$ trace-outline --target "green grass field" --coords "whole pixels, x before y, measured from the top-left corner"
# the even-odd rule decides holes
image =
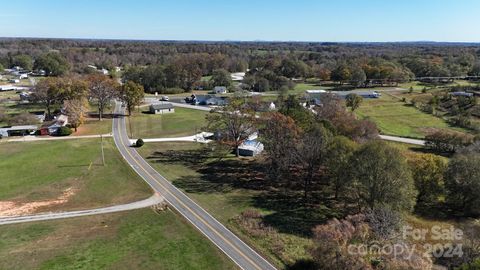
[[[171,137],[193,135],[196,133],[200,132],[205,125],[205,116],[209,113],[203,111],[181,108],[175,108],[175,112],[170,114],[161,115],[157,115],[138,112],[133,113],[127,122],[129,132],[128,134],[133,138],[148,138]],[[147,107],[142,109],[147,110]]]
[[[73,188],[75,193],[68,202],[51,210],[82,209],[129,202],[148,197],[153,193],[150,189],[124,161],[115,146],[112,139],[104,139],[106,166],[102,166],[100,139],[78,139],[41,142],[11,143],[0,143],[0,169],[1,173],[0,184],[0,200],[13,200],[19,202],[27,202],[57,198],[68,188]]]
[[[0,269],[62,269],[169,269],[173,270],[182,269],[236,269],[233,262],[188,223],[169,210],[157,214],[149,209],[144,209],[127,212],[112,214],[53,221],[0,226]]]
[[[232,162],[214,172],[210,171],[207,163],[216,159],[211,157],[206,158],[200,153],[203,149],[208,153],[212,149],[204,149],[202,145],[191,143],[149,143],[139,149],[139,153],[150,162],[153,167],[175,185],[184,191],[195,201],[236,234],[277,265],[281,269],[301,258],[309,259],[308,250],[311,245],[311,240],[307,237],[288,232],[292,228],[288,226],[299,227],[302,221],[300,217],[304,210],[300,205],[290,205],[280,210],[284,205],[280,203],[273,206],[275,199],[269,199],[272,194],[266,194],[260,189],[251,188],[247,187],[253,178],[247,164],[255,160],[243,159],[237,164],[237,159],[232,156],[225,159]],[[234,219],[247,209],[254,209],[272,218],[278,227],[286,226],[285,231],[278,228],[279,232],[255,237],[247,233]],[[283,248],[281,255],[275,254],[274,249],[280,241]],[[309,216],[319,222],[323,216],[318,216],[309,209]]]
[[[456,130],[463,131],[462,129],[454,128],[449,125],[445,120],[426,113],[424,113],[415,108],[395,99],[385,93],[380,99],[365,99],[360,108],[356,110],[356,114],[360,117],[369,119],[375,122],[378,126],[383,134],[416,138],[423,138],[430,128],[439,128],[444,129],[451,128]]]

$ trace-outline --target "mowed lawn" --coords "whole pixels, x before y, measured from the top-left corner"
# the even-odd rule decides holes
[[[56,198],[69,188],[73,188],[74,194],[68,202],[60,206],[62,210],[96,207],[129,202],[149,197],[153,193],[148,186],[124,161],[111,139],[104,139],[104,145],[106,165],[102,166],[101,149],[101,139],[85,139],[16,143],[0,143],[0,201],[11,200],[21,203],[42,200],[48,200]]]
[[[359,117],[369,119],[376,123],[382,134],[416,138],[424,138],[430,128],[438,128],[443,129],[452,128],[445,120],[426,113],[424,113],[415,108],[384,94],[380,99],[365,99],[361,105],[356,111],[356,113]],[[453,129],[462,131],[460,130],[462,129],[454,128]]]
[[[205,117],[208,113],[208,112],[197,110],[181,108],[176,107],[174,113],[159,115],[137,112],[133,113],[129,118],[127,122],[127,126],[129,131],[128,135],[134,138],[155,138],[166,137],[189,136],[202,131],[202,128],[205,127]],[[147,110],[149,108],[142,108],[143,110]]]
[[[183,219],[169,210],[157,213],[150,209],[143,209],[133,211],[111,214],[61,220],[0,226],[0,269],[43,269],[47,270],[88,269],[163,269],[167,270],[190,269],[210,269],[214,270],[235,269],[234,263],[201,234]]]
[[[83,124],[78,128],[76,132],[73,128],[72,131],[73,132],[71,136],[93,135],[110,134],[112,131],[112,119],[104,119],[101,121],[97,119],[99,118],[87,118]]]

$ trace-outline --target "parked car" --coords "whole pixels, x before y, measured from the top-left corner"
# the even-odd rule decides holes
[[[160,99],[160,101],[169,101],[169,97],[167,96],[162,96]]]

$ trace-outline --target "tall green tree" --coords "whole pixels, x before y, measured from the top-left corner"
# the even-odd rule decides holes
[[[377,207],[385,205],[397,210],[411,210],[415,204],[416,193],[411,172],[406,162],[398,149],[392,147],[381,141],[376,140],[365,144],[353,154],[350,160],[349,173],[345,175],[348,181],[352,181],[349,192],[354,195],[353,199],[357,201],[359,208],[367,207],[372,209]]]
[[[346,106],[351,108],[352,112],[359,108],[363,100],[363,98],[357,94],[353,93],[346,95]]]
[[[13,56],[12,61],[12,65],[14,66],[18,66],[26,70],[32,70],[33,66],[33,60],[31,56],[23,54],[18,54],[20,55]]]
[[[345,64],[339,64],[331,73],[331,79],[334,81],[341,83],[341,84],[347,81],[351,80],[351,76],[352,76],[350,68]]]
[[[415,186],[418,192],[416,205],[415,207],[416,211],[423,212],[428,212],[432,210],[432,208],[438,205],[440,197],[444,194],[444,175],[447,168],[447,163],[441,158],[435,155],[429,154],[415,154],[407,160],[412,171]]]
[[[356,67],[352,69],[351,73],[351,77],[350,79],[355,86],[358,87],[362,86],[365,82],[367,78],[366,75],[365,71],[361,68],[360,67]]]
[[[56,52],[50,52],[41,55],[35,59],[34,69],[39,70],[44,70],[47,76],[60,76],[65,74],[69,70],[70,66],[67,60],[60,54]]]
[[[214,70],[211,78],[210,81],[213,87],[214,86],[222,86],[229,87],[232,83],[231,75],[230,74],[227,70],[223,69],[216,69],[218,70]]]
[[[480,164],[480,155],[475,153],[469,153],[471,154],[459,155],[455,155],[450,161],[445,176],[446,201],[456,215],[471,217],[478,217],[480,214]]]
[[[335,199],[337,199],[351,181],[348,177],[341,177],[347,173],[350,159],[354,152],[357,148],[357,144],[348,138],[343,136],[335,136],[331,141],[328,147],[327,152],[328,152],[326,164],[328,171],[328,177],[330,180],[333,187]]]
[[[136,83],[131,81],[127,81],[124,85],[121,86],[120,97],[125,104],[129,115],[131,115],[132,110],[136,107],[140,105],[144,97],[144,89],[142,85]]]
[[[309,130],[312,126],[314,122],[314,117],[312,113],[307,109],[301,105],[299,100],[293,95],[289,95],[286,100],[281,102],[281,106],[279,112],[294,119],[296,124],[303,130],[305,131]]]

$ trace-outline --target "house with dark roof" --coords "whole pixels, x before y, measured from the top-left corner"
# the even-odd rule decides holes
[[[174,106],[170,103],[160,103],[158,104],[151,104],[149,109],[150,113],[155,114],[161,114],[174,113]]]

